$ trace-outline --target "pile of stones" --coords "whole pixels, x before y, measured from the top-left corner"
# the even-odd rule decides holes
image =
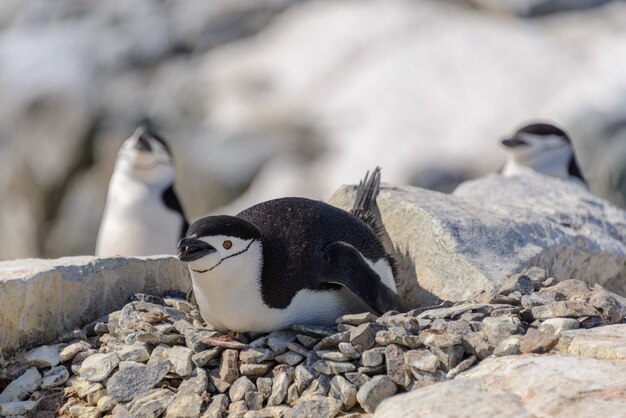
[[[369,313],[348,315],[338,318],[334,327],[295,325],[289,329],[263,334],[221,334],[206,327],[194,306],[186,301],[182,293],[160,297],[136,293],[123,308],[65,336],[57,344],[38,347],[16,355],[0,375],[0,415],[57,414],[62,416],[89,417],[111,416],[174,417],[358,417],[373,413],[380,402],[397,393],[409,391],[453,378],[486,357],[545,352],[559,348],[561,331],[621,323],[626,315],[623,299],[597,286],[591,290],[585,283],[576,280],[556,281],[539,268],[532,268],[521,274],[510,275],[497,295],[489,295],[489,304],[474,301],[419,308],[406,313],[388,312],[379,317]]]

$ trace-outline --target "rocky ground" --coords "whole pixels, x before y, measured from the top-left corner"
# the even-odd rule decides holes
[[[194,306],[177,292],[161,297],[135,293],[123,308],[68,334],[55,343],[19,353],[0,370],[0,416],[14,415],[95,417],[106,416],[225,417],[301,417],[368,416],[410,416],[420,409],[434,416],[452,415],[444,399],[463,399],[463,391],[478,391],[477,379],[487,375],[498,391],[486,390],[474,400],[476,411],[496,405],[505,416],[529,416],[535,405],[522,396],[509,395],[500,378],[507,366],[521,379],[557,381],[574,372],[562,358],[597,357],[580,362],[581,367],[595,367],[578,385],[589,386],[573,394],[554,387],[554,396],[569,396],[568,404],[590,407],[584,390],[602,393],[602,406],[610,417],[625,406],[619,395],[626,390],[626,381],[621,373],[626,359],[626,300],[597,286],[592,289],[578,279],[559,282],[537,267],[508,277],[490,303],[459,302],[415,309],[407,313],[389,312],[379,317],[369,313],[341,316],[334,327],[295,325],[289,329],[265,334],[224,335],[206,328]],[[603,367],[584,363],[599,360],[605,369],[615,370],[608,393],[597,382]],[[541,409],[544,416],[559,416],[553,405]],[[388,401],[376,410],[383,400],[404,392],[408,393]],[[449,408],[458,407],[456,400]]]

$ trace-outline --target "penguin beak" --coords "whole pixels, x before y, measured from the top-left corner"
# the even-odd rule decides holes
[[[178,257],[180,261],[187,262],[191,262],[199,259],[203,257],[216,251],[216,249],[209,244],[203,241],[193,238],[184,238],[179,241],[178,245],[179,253]]]
[[[513,138],[507,138],[502,140],[501,142],[504,146],[508,148],[512,148],[520,146],[529,145],[525,141],[516,137],[511,137]]]

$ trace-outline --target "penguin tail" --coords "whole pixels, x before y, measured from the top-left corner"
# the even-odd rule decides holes
[[[369,170],[363,179],[359,183],[356,194],[355,202],[350,212],[355,216],[362,220],[379,236],[383,228],[380,224],[372,209],[376,203],[376,199],[379,193],[381,175],[381,171],[380,167],[376,167],[370,175]]]

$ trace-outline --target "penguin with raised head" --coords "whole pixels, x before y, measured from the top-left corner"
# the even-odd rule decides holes
[[[179,200],[174,190],[175,171],[172,153],[166,141],[155,131],[150,122],[146,121],[122,145],[118,153],[113,174],[109,186],[106,204],[97,239],[95,256],[142,256],[164,254],[177,255],[177,243],[187,230],[188,224]]]
[[[194,294],[201,314],[209,325],[220,331],[254,332],[266,332],[287,327],[292,324],[333,324],[337,317],[347,313],[370,311],[381,314],[387,311],[403,309],[403,301],[397,294],[393,259],[385,252],[376,232],[378,227],[369,210],[374,203],[379,190],[380,172],[378,167],[371,177],[366,176],[359,186],[355,205],[351,213],[319,201],[292,197],[267,201],[253,206],[234,216],[212,216],[203,218],[191,224],[186,237],[179,242],[179,259],[187,263],[191,273]]]
[[[545,123],[532,123],[518,129],[512,137],[504,139],[501,142],[507,153],[507,160],[500,173],[506,176],[518,175],[530,171],[535,171],[543,174],[568,180],[586,186],[587,184],[578,165],[570,138],[563,130],[551,124]]]

